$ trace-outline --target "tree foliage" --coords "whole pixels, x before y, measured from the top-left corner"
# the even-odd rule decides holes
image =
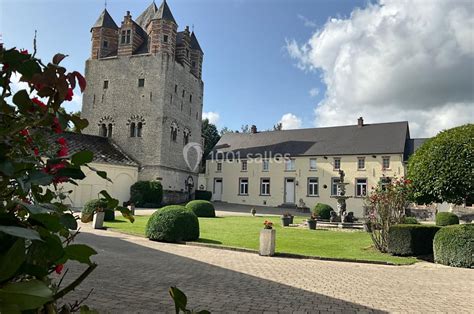
[[[210,123],[208,119],[204,119],[202,122],[202,136],[204,139],[204,159],[210,153],[215,145],[216,145],[220,138],[219,132],[214,124]]]
[[[461,126],[443,131],[423,144],[411,157],[408,164],[408,176],[413,182],[415,201],[420,204],[439,203],[445,202],[457,204],[462,204],[467,200],[471,201],[474,197],[474,123]]]

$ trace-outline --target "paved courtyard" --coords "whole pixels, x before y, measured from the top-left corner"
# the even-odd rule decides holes
[[[143,238],[102,230],[93,230],[84,225],[77,242],[87,243],[99,252],[94,258],[99,265],[94,272],[72,295],[68,300],[79,299],[94,289],[86,304],[107,313],[142,313],[171,312],[174,307],[166,289],[174,285],[183,290],[188,296],[190,307],[194,309],[207,309],[213,312],[270,312],[383,312],[440,312],[473,313],[474,270],[452,268],[426,263],[400,267],[325,261],[262,257],[254,254],[191,246],[153,242]],[[82,269],[82,265],[70,264],[68,275],[69,280]]]

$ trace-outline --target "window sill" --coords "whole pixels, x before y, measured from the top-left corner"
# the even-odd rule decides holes
[[[244,172],[245,173],[249,171],[245,170],[242,170],[239,172]]]
[[[367,196],[354,196],[355,199],[362,199],[366,197]]]
[[[319,195],[306,195],[306,197],[319,197]]]
[[[249,194],[238,194],[238,196],[249,196]]]
[[[259,196],[269,197],[272,195],[268,194],[259,194]]]
[[[336,168],[338,169],[334,168],[333,167],[333,171],[338,171],[342,169],[340,168]]]
[[[357,171],[367,171],[365,168],[363,169],[357,169]]]
[[[316,172],[318,170],[316,169],[309,169],[310,172]]]
[[[286,169],[283,171],[288,172],[296,172],[296,169],[292,170],[286,170]]]

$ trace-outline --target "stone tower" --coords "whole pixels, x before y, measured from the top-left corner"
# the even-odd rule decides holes
[[[111,141],[140,163],[139,180],[161,180],[165,190],[186,191],[186,179],[191,175],[197,184],[197,170],[191,170],[187,165],[183,156],[183,147],[189,142],[201,143],[201,125],[203,102],[203,82],[201,78],[203,57],[203,52],[194,33],[190,33],[187,26],[184,31],[178,32],[178,26],[165,0],[158,8],[154,2],[134,20],[130,12],[126,12],[119,28],[105,9],[92,27],[92,45],[91,56],[86,62],[85,74],[88,86],[83,96],[82,116],[90,121],[85,133],[109,137]]]

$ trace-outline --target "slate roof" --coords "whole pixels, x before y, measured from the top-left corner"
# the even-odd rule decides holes
[[[202,54],[203,52],[195,35],[194,32],[192,32],[191,37],[190,48],[195,50],[199,50]]]
[[[166,0],[164,0],[152,18],[153,19],[162,19],[171,21],[177,24],[173,16],[169,7],[166,2]]]
[[[222,154],[216,154],[217,151],[239,153],[241,159],[248,155],[269,153],[276,154],[289,154],[293,156],[322,156],[382,154],[404,154],[406,150],[406,143],[409,139],[409,132],[408,121],[399,122],[372,124],[366,124],[360,128],[356,125],[276,131],[269,131],[254,133],[228,133],[223,135],[207,158],[222,158]]]
[[[144,10],[136,20],[136,23],[140,25],[143,29],[146,29],[147,26],[152,19],[155,14],[158,10],[158,8],[155,3],[154,1],[153,3]]]
[[[99,17],[95,23],[92,27],[92,28],[99,27],[103,27],[117,30],[119,28],[118,27],[106,9],[104,9],[104,10]]]
[[[92,151],[94,154],[93,162],[113,164],[127,166],[131,166],[138,167],[138,163],[124,152],[115,144],[107,138],[99,136],[75,133],[73,132],[64,132],[63,134],[51,135],[49,141],[52,143],[60,137],[64,137],[68,143],[69,153],[73,154],[80,151],[87,150]]]

